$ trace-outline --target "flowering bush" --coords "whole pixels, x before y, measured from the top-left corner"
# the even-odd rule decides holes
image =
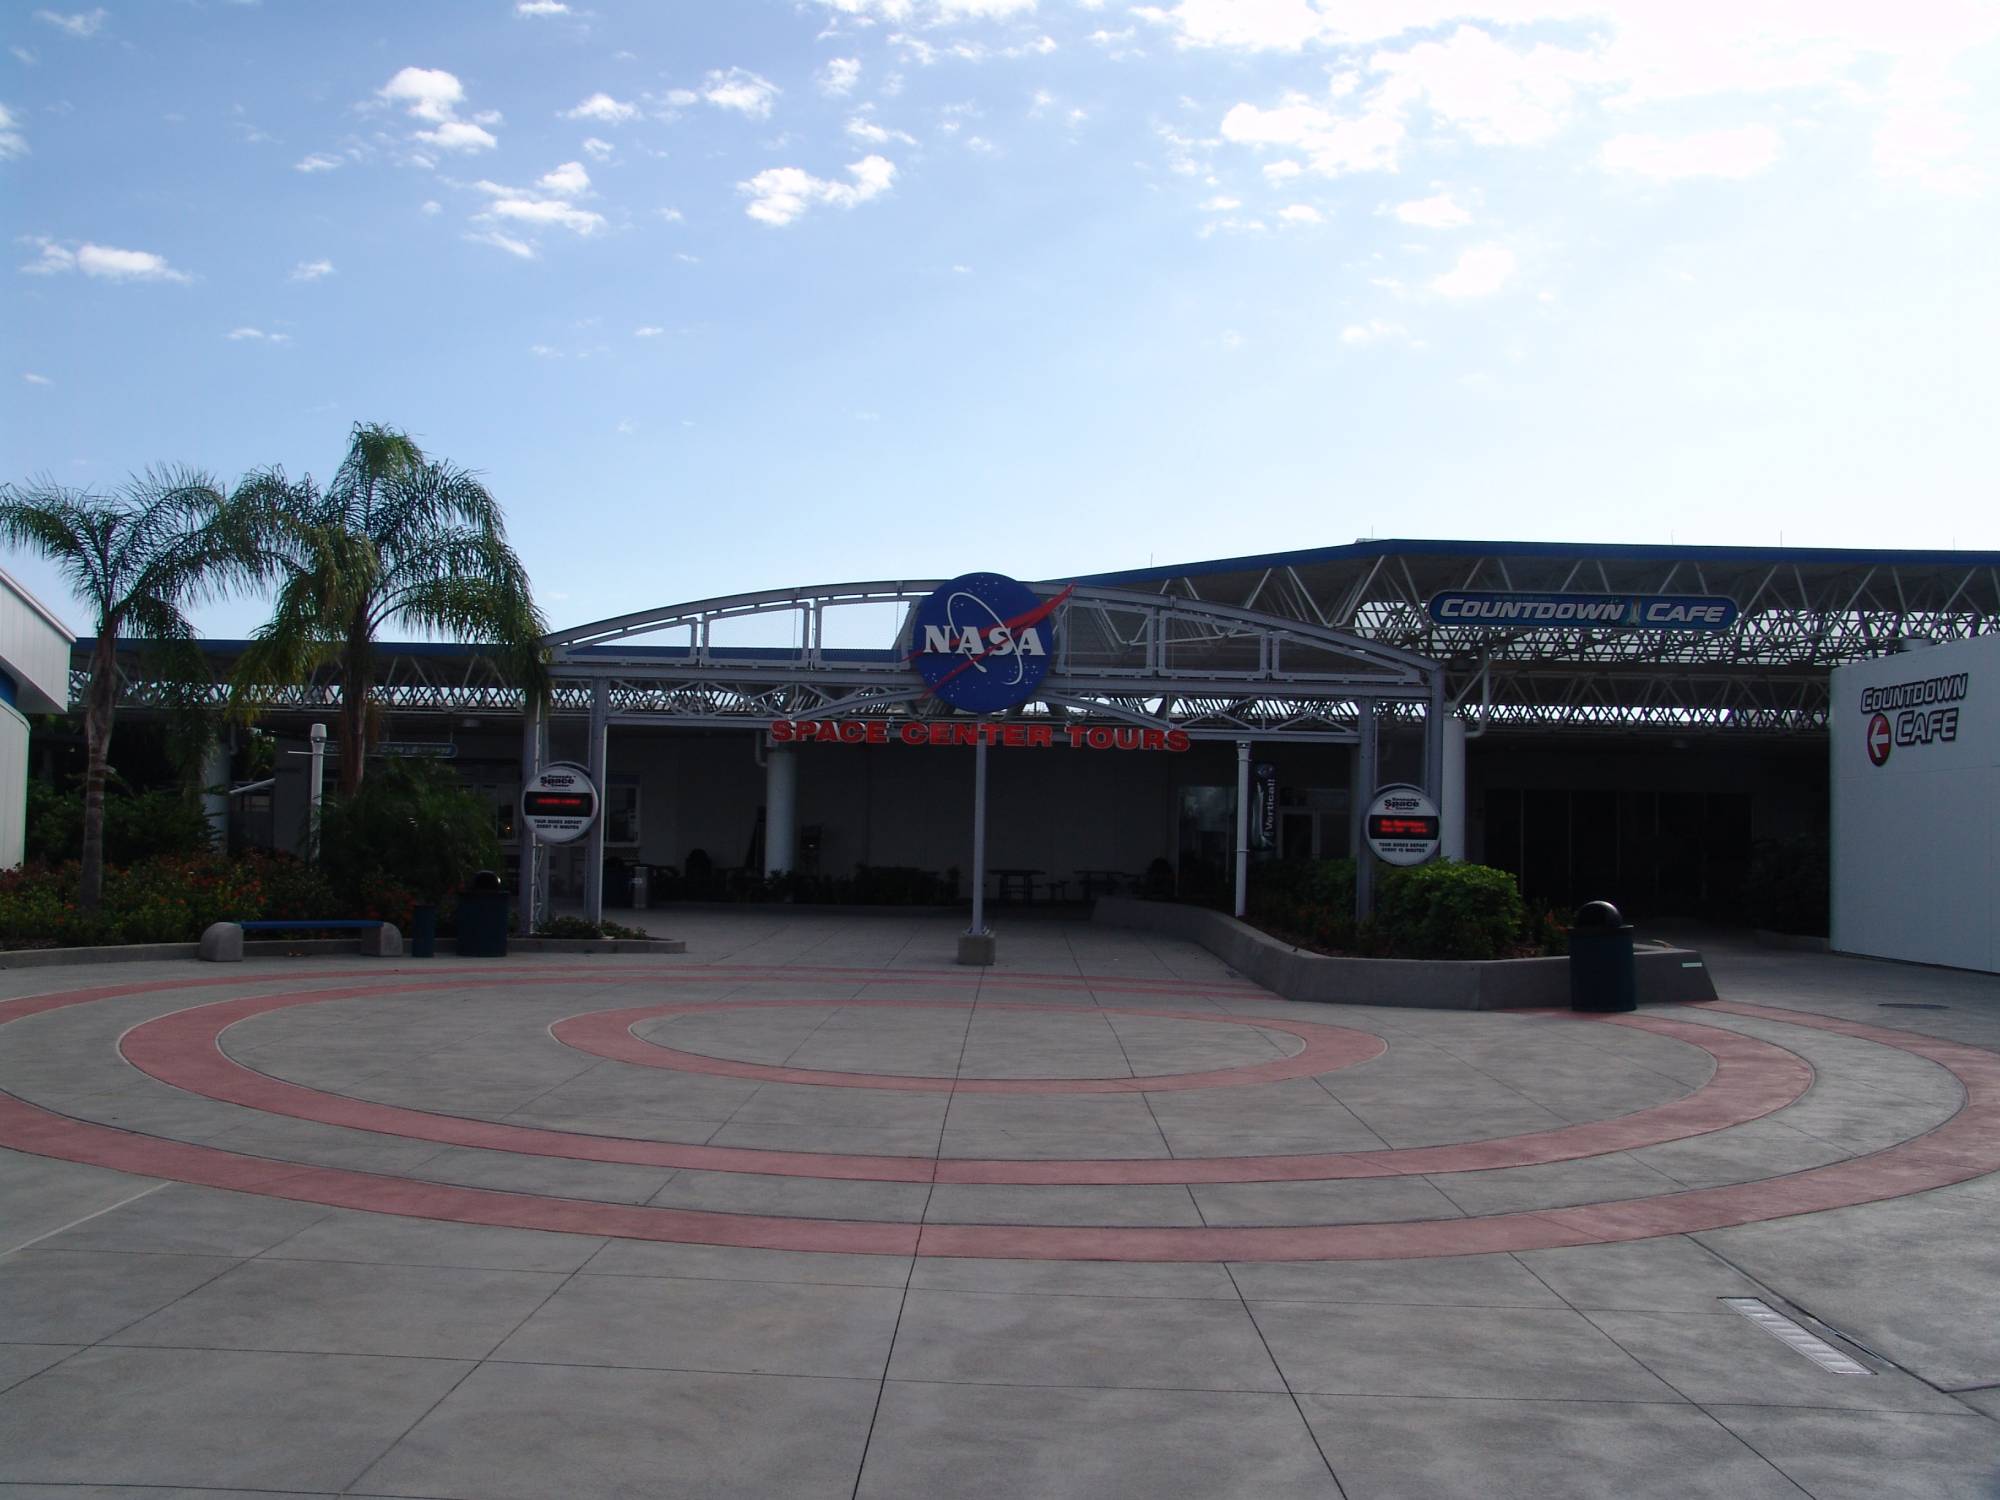
[[[276,917],[324,917],[342,915],[329,885],[315,872],[288,856],[253,853],[231,858],[215,855],[163,855],[107,871],[103,904],[95,914],[78,911],[76,901],[80,870],[76,861],[0,873],[0,948],[29,948],[195,941],[212,922]]]

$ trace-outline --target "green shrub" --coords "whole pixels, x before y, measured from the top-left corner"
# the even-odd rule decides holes
[[[289,856],[258,854],[229,858],[214,854],[157,857],[107,871],[102,907],[93,914],[76,909],[80,870],[76,862],[25,867],[0,874],[0,948],[96,946],[114,944],[195,941],[212,922],[277,917],[309,918],[345,915],[324,879]]]
[[[198,804],[176,789],[134,792],[114,776],[107,786],[105,802],[105,857],[107,866],[128,865],[161,855],[195,855],[212,848],[212,829]],[[27,860],[57,863],[80,858],[83,820],[82,788],[59,789],[39,780],[31,780],[27,792],[25,851]]]
[[[328,800],[322,809],[320,835],[321,864],[334,890],[358,909],[348,915],[382,918],[408,930],[410,908],[417,903],[438,903],[464,885],[477,870],[499,866],[500,852],[488,803],[464,785],[455,772],[429,760],[391,757],[370,774],[356,794]]]
[[[545,919],[535,934],[540,937],[593,939],[606,938],[626,940],[652,940],[652,933],[607,921],[595,925],[584,918],[571,916],[558,916]]]
[[[1375,928],[1393,956],[1418,958],[1483,959],[1510,956],[1519,942],[1525,913],[1513,875],[1485,866],[1440,860],[1417,866],[1380,870],[1376,883]]]

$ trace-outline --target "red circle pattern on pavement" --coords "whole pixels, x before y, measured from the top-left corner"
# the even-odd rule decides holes
[[[1938,1129],[1878,1152],[1772,1179],[1623,1200],[1468,1218],[1330,1225],[1218,1227],[1077,1226],[868,1222],[684,1210],[466,1187],[266,1158],[95,1124],[0,1093],[0,1146],[185,1183],[341,1207],[456,1222],[688,1243],[806,1251],[1005,1258],[1182,1261],[1414,1258],[1624,1241],[1758,1222],[1905,1195],[2000,1171],[2000,1056],[1975,1047],[1808,1013],[1719,1002],[1705,1008],[1868,1041],[1924,1058],[1955,1076],[1965,1092],[1962,1107]],[[221,1053],[216,1038],[237,1019],[319,1000],[434,990],[463,975],[503,983],[562,983],[606,977],[603,968],[501,977],[490,969],[428,970],[423,980],[261,996],[194,1007],[135,1027],[123,1040],[129,1059],[177,1087],[297,1118],[323,1119],[299,1107],[356,1112],[324,1123],[526,1154],[658,1162],[602,1152],[723,1153],[684,1164],[802,1176],[923,1181],[1150,1182],[1164,1169],[1177,1181],[1279,1181],[1489,1169],[1586,1156],[1705,1132],[1766,1114],[1797,1098],[1812,1075],[1793,1053],[1728,1029],[1657,1016],[1566,1017],[1568,1024],[1633,1026],[1694,1042],[1717,1057],[1716,1076],[1696,1093],[1647,1111],[1525,1136],[1436,1147],[1322,1156],[1030,1163],[768,1152],[574,1135],[384,1106],[315,1091],[245,1069]],[[0,1024],[113,997],[269,982],[265,979],[206,979],[105,986],[0,1003]],[[619,978],[670,977],[686,982],[821,979],[831,972],[719,966],[654,974],[619,970]],[[1036,978],[1012,987],[1193,995],[1218,992],[1193,983]],[[945,975],[897,973],[889,982],[951,984]],[[857,982],[884,983],[883,974],[842,970]],[[1189,1168],[1270,1175],[1187,1176]],[[1086,1175],[1014,1176],[1023,1170]]]

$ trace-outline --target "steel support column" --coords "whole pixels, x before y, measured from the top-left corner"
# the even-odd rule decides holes
[[[536,865],[541,846],[525,823],[518,797],[515,812],[519,868],[517,872],[517,925],[519,935],[524,938],[532,935],[536,927]],[[524,709],[521,761],[521,786],[524,794],[541,768],[541,706],[530,698]]]
[[[593,685],[587,756],[587,768],[600,797],[600,810],[587,835],[584,900],[586,920],[594,924],[602,923],[604,902],[603,875],[609,801],[607,778],[609,709],[610,705],[609,682],[599,678]]]
[[[1237,767],[1236,784],[1236,820],[1234,898],[1233,913],[1240,919],[1246,915],[1249,862],[1249,800],[1252,746],[1250,741],[1240,739],[1236,744]]]
[[[1359,789],[1353,811],[1353,838],[1356,866],[1355,895],[1357,920],[1372,914],[1374,862],[1366,837],[1366,813],[1378,784],[1378,703],[1371,698],[1359,702],[1357,760]]]

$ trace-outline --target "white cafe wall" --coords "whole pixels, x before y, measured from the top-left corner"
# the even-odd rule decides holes
[[[1835,669],[1831,679],[1831,942],[1837,951],[1999,972],[2000,872],[2000,637],[1989,636],[1911,651]],[[1959,709],[1956,740],[1894,745],[1884,765],[1872,764],[1866,742],[1872,712],[1862,709],[1864,691],[1963,673],[1970,678],[1964,699],[1935,706]]]

